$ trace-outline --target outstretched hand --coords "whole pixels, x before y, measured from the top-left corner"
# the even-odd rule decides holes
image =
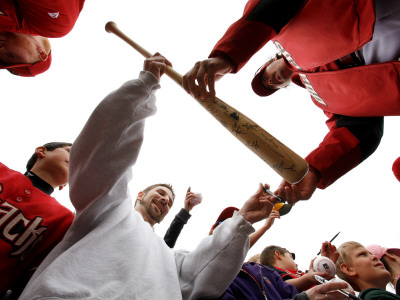
[[[339,289],[346,289],[348,285],[347,283],[343,281],[344,282],[329,282],[315,286],[312,288],[307,290],[306,293],[309,299],[312,300],[346,300],[350,299],[346,296],[337,291]]]
[[[317,187],[319,179],[320,179],[320,175],[315,172],[310,170],[301,181],[295,184],[291,184],[285,180],[283,180],[278,188],[275,192],[276,195],[284,199],[290,204],[294,204],[301,200],[307,200],[311,198]]]
[[[198,197],[195,193],[191,192],[191,187],[189,187],[186,194],[184,202],[184,209],[188,212],[195,206],[201,203],[201,198],[199,199],[196,198]]]
[[[329,242],[325,241],[326,242],[322,243],[321,250],[321,255],[329,258],[335,264],[339,256],[339,253],[334,245]]]
[[[252,196],[245,202],[243,206],[238,212],[244,219],[253,224],[268,217],[270,214],[277,200],[276,198],[264,192],[264,186],[260,183],[259,187],[256,193]],[[266,187],[269,188],[269,185],[265,184]]]
[[[171,67],[172,67],[172,64],[163,56],[159,53],[157,52],[149,58],[146,58],[144,62],[143,70],[148,71],[154,74],[158,81],[160,81],[161,76],[165,73],[166,67],[167,65]]]
[[[264,225],[265,226],[267,230],[273,226],[275,219],[280,219],[280,215],[279,211],[275,210],[272,210],[272,211],[268,217],[267,218]]]
[[[210,58],[205,60],[197,62],[183,77],[183,88],[196,99],[205,99],[209,97],[215,97],[215,81],[217,80],[226,74],[230,73],[233,69],[231,62],[225,59],[221,58]]]

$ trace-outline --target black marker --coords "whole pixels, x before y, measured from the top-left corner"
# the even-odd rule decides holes
[[[329,242],[330,243],[340,234],[340,230]],[[317,255],[320,255],[321,254],[321,250],[320,250]]]
[[[278,196],[274,194],[274,193],[264,186],[264,191],[270,195],[277,198],[279,201],[280,202],[284,203],[285,201],[285,200]]]
[[[337,290],[337,291],[348,297],[352,299],[358,300],[362,300],[362,299],[358,297],[347,291],[340,289]],[[322,277],[318,275],[314,275],[315,279],[319,282],[323,284],[329,282],[329,281]]]

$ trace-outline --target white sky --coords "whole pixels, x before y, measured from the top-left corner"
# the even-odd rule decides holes
[[[136,77],[144,64],[141,55],[115,36],[105,32],[104,27],[107,21],[115,21],[122,30],[150,52],[159,51],[171,61],[176,71],[183,75],[199,60],[205,59],[215,44],[231,23],[241,16],[246,1],[219,0],[187,1],[170,0],[126,1],[88,0],[72,32],[64,38],[52,40],[53,50],[53,64],[49,71],[34,78],[19,78],[4,71],[0,72],[2,87],[2,115],[0,122],[2,133],[1,161],[11,168],[24,172],[26,162],[36,147],[50,141],[73,141],[96,105],[110,92],[128,80]],[[204,202],[192,211],[192,217],[179,238],[175,248],[193,249],[208,232],[222,210],[228,206],[240,207],[245,200],[256,191],[259,182],[269,183],[274,191],[282,179],[266,164],[233,137],[206,111],[169,78],[163,77],[161,81],[162,89],[157,92],[158,113],[147,121],[144,143],[130,188],[133,195],[150,184],[164,182],[173,184],[177,195],[175,205],[162,224],[156,226],[155,232],[163,236],[172,219],[182,206],[187,187],[191,186],[193,191],[202,193]],[[340,230],[340,235],[335,241],[337,246],[344,241],[355,240],[365,244],[378,243],[388,247],[400,247],[398,223],[399,184],[391,170],[392,163],[400,154],[399,130],[400,118],[387,117],[385,128],[385,134],[377,151],[366,161],[325,190],[317,190],[311,200],[298,203],[289,214],[277,221],[249,252],[248,258],[270,244],[280,245],[296,253],[296,261],[302,270],[307,269],[310,261],[317,253],[322,242],[330,239]],[[255,72],[276,50],[268,43],[237,75],[228,75],[217,83],[217,96],[249,117],[300,155],[305,156],[317,146],[328,131],[324,123],[326,119],[322,111],[313,104],[306,91],[296,86],[292,86],[266,99],[261,99],[252,92],[250,84]],[[72,210],[67,190],[53,193],[57,199]]]

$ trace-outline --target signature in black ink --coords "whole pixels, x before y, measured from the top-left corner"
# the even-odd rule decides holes
[[[238,125],[237,124],[236,122],[235,124],[233,124],[232,128],[232,132],[236,134],[237,135],[243,134],[245,133],[241,131],[240,128],[242,126]]]
[[[250,148],[258,149],[260,146],[258,145],[258,141],[256,140],[251,142],[249,141],[247,142],[247,146]]]
[[[286,170],[291,171],[296,171],[295,166],[293,164],[289,167],[284,167],[284,163],[283,161],[278,165],[279,164],[274,164],[273,167],[274,168],[282,172],[282,171]]]
[[[233,119],[237,121],[239,120],[239,113],[237,112],[232,112],[229,116]]]
[[[242,126],[248,130],[252,130],[256,131],[259,130],[259,126],[255,124],[246,123],[242,125]]]

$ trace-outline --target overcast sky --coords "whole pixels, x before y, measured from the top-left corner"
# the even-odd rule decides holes
[[[62,39],[53,39],[53,63],[49,71],[34,78],[19,78],[4,71],[0,72],[2,92],[0,125],[2,129],[1,161],[11,168],[23,172],[27,160],[36,147],[50,141],[74,141],[95,106],[110,92],[128,80],[136,78],[143,65],[143,57],[118,38],[105,32],[104,25],[109,21],[115,21],[124,32],[150,52],[159,51],[171,61],[176,71],[183,75],[199,60],[205,59],[215,44],[231,23],[241,16],[246,1],[219,0],[187,1],[170,0],[126,1],[88,0],[72,32]],[[155,226],[156,233],[163,236],[172,219],[182,206],[187,187],[192,186],[192,191],[203,193],[203,203],[193,209],[191,218],[178,240],[176,248],[193,249],[208,232],[222,210],[229,205],[239,207],[256,191],[259,182],[271,184],[273,191],[282,180],[270,167],[238,141],[207,112],[167,76],[161,79],[162,89],[157,92],[158,113],[146,123],[145,139],[130,188],[133,196],[150,184],[164,182],[173,184],[177,195],[173,208],[162,224]],[[367,245],[375,242],[388,247],[399,247],[398,209],[400,183],[395,179],[391,170],[392,163],[400,154],[399,130],[400,117],[387,117],[385,123],[385,133],[379,148],[370,158],[325,190],[317,190],[311,200],[298,203],[289,214],[276,221],[274,225],[249,252],[248,258],[270,244],[280,245],[296,253],[296,261],[302,270],[307,269],[310,261],[318,252],[322,242],[330,239],[340,230],[336,245],[349,240],[355,240]],[[274,46],[268,43],[237,75],[227,75],[216,84],[217,96],[249,117],[300,155],[304,157],[318,145],[328,131],[322,111],[313,104],[306,90],[293,85],[267,99],[258,97],[252,92],[250,84],[255,72],[275,51]],[[57,199],[72,210],[67,189],[53,194]]]

